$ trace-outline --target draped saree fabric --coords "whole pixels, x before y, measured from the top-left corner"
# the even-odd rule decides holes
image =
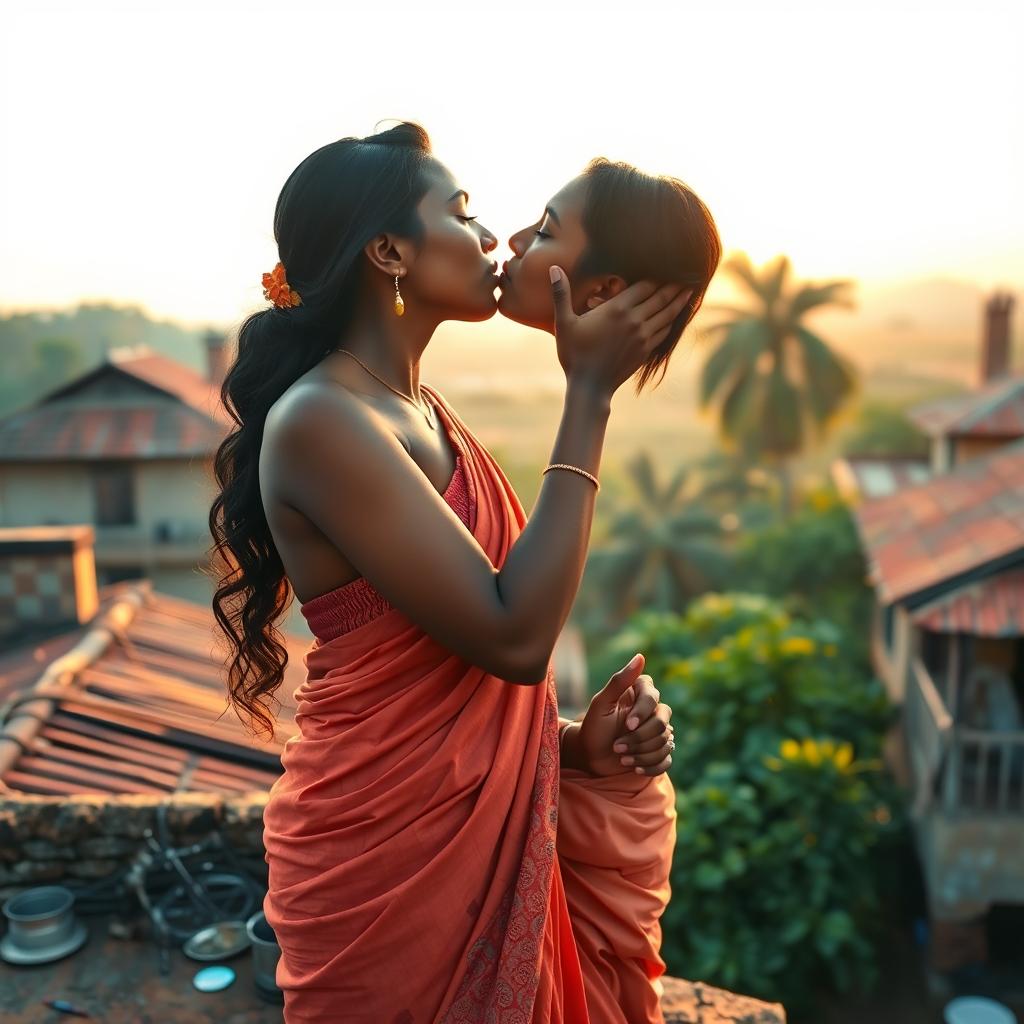
[[[658,972],[656,906],[667,900],[667,870],[629,875],[630,862],[664,863],[664,823],[673,803],[668,779],[622,775],[615,799],[605,800],[584,773],[573,787],[560,780],[557,696],[551,667],[540,685],[509,684],[442,647],[361,580],[302,605],[315,639],[304,660],[308,675],[295,692],[297,734],[287,740],[263,818],[269,885],[263,908],[281,949],[277,972],[287,1024],[310,1021],[367,1024],[652,1024],[662,1017],[648,1006]],[[422,384],[457,454],[456,474],[444,496],[495,567],[499,569],[527,519],[503,471],[437,392]],[[570,881],[584,913],[586,940],[578,950],[557,847],[560,787],[604,808],[604,855],[573,848]],[[587,999],[631,998],[646,982],[635,1011],[607,1017],[588,1009]],[[631,849],[647,832],[663,844],[656,854]],[[572,830],[576,846],[588,843],[586,824]],[[624,822],[637,814],[655,826]]]
[[[667,774],[650,777],[629,773],[599,778],[573,769],[562,769],[556,849],[572,926],[584,977],[590,1024],[662,1024],[659,980],[666,966],[660,955],[661,935],[660,919],[671,894],[669,878],[676,833],[675,791]]]

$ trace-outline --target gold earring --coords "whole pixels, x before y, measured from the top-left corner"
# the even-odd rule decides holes
[[[395,288],[394,311],[396,315],[400,317],[404,315],[405,305],[399,290],[399,275],[396,274],[395,279]]]

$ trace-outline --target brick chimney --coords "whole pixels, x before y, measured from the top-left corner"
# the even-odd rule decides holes
[[[1012,294],[996,292],[986,301],[985,310],[981,373],[981,384],[1007,375],[1010,371],[1010,320],[1014,300]]]
[[[211,329],[205,333],[204,340],[207,352],[207,375],[212,384],[219,388],[226,374],[228,361],[226,339],[222,333]]]
[[[0,647],[20,634],[34,635],[87,622],[99,610],[94,555],[94,529],[87,525],[66,526],[0,527]]]

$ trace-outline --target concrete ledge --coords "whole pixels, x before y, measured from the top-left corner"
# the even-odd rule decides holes
[[[664,975],[661,979],[664,989],[661,1004],[666,1024],[785,1024],[786,1016],[782,1004],[770,1004],[738,995],[698,982],[690,982]]]

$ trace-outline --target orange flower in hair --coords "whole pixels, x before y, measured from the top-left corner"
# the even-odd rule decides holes
[[[262,282],[264,289],[264,297],[272,301],[279,308],[286,308],[301,305],[301,300],[297,292],[288,285],[285,275],[283,263],[279,261],[271,273],[263,273]]]

